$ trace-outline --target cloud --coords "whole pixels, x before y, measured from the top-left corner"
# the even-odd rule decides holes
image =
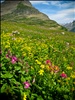
[[[31,3],[37,5],[38,4],[42,4],[49,5],[48,1],[30,1]]]
[[[35,8],[37,4],[37,9],[42,12],[46,14],[49,18],[58,22],[59,23],[64,23],[73,22],[71,21],[75,20],[75,5],[74,7],[75,3],[74,1],[31,1],[32,4],[35,5]],[[38,4],[41,4],[41,6],[38,6]],[[44,7],[43,4],[47,5]]]
[[[50,1],[49,3],[52,5],[57,6],[61,8],[63,8],[74,7],[75,3],[75,2],[71,1],[72,2],[65,1],[67,2],[57,1]]]
[[[75,18],[75,11],[72,7],[71,9],[68,9],[59,11],[55,14],[48,14],[49,18],[58,22],[59,23],[67,23],[73,21]]]
[[[66,2],[59,1],[30,1],[31,3],[35,5],[39,4],[52,5],[57,6],[61,8],[74,7],[75,3],[75,2],[71,1],[72,2],[68,1],[70,2],[66,1]]]

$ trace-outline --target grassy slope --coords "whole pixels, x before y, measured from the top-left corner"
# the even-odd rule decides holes
[[[61,30],[55,29],[57,30],[53,29],[49,28],[49,27],[38,25],[34,26],[36,25],[26,25],[28,24],[18,22],[18,23],[14,22],[4,21],[1,22],[1,31],[10,32],[10,33],[15,30],[19,30],[17,31],[21,32],[21,36],[26,36],[31,35],[32,38],[33,35],[36,36],[36,39],[39,34],[40,38],[44,37],[43,38],[51,37],[54,38],[52,37],[56,38],[56,41],[63,41],[61,40],[69,42],[73,45],[75,44],[75,34],[71,32],[65,31],[64,30],[65,34],[63,36],[62,32],[64,32],[60,29]]]
[[[66,57],[66,58],[68,62],[66,63],[70,64],[72,62],[75,64],[74,58],[75,54],[75,34],[71,32],[59,30],[57,29],[58,30],[49,29],[49,27],[37,25],[36,26],[34,25],[26,25],[28,24],[17,22],[19,23],[14,22],[2,21],[1,24],[1,29],[2,33],[4,30],[4,33],[12,33],[12,31],[18,30],[20,32],[19,36],[25,39],[28,44],[31,44],[31,41],[34,45],[34,48],[36,48],[36,45],[34,44],[43,43],[44,43],[48,45],[48,49],[54,47],[53,48],[50,52],[49,56],[53,62],[60,66],[65,63],[63,62],[62,57]],[[39,56],[41,57],[41,52],[40,52],[37,50],[40,54]],[[66,33],[63,36],[62,32]],[[68,47],[67,43],[71,44]],[[51,45],[52,47],[50,47]]]

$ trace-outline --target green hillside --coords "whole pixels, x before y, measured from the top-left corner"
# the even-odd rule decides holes
[[[41,100],[55,100],[56,97],[56,100],[73,100],[73,98],[75,98],[75,59],[75,35],[74,33],[60,30],[56,29],[58,30],[50,29],[49,27],[38,25],[31,25],[19,22],[17,22],[1,21],[1,90],[0,95],[3,99],[6,98],[6,100],[10,100],[11,97],[12,99],[13,100],[36,100],[34,99]],[[8,93],[7,91],[8,89]]]
[[[25,10],[21,9],[27,6],[25,6],[21,6],[21,5],[12,13],[5,14],[1,16],[1,46],[0,50],[1,62],[0,66],[1,72],[0,89],[1,87],[0,96],[4,100],[74,100],[75,96],[75,34],[71,32],[69,32],[63,27],[58,24],[54,21],[46,19],[47,18],[46,14],[45,17],[43,14],[42,18],[44,18],[44,20],[41,19],[35,16],[29,17],[22,16],[21,12],[25,13]]]

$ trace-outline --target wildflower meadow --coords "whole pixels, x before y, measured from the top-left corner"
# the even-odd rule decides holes
[[[65,30],[63,35],[62,32],[64,31],[60,30],[49,30],[48,28],[39,26],[29,25],[25,25],[24,23],[8,22],[2,22],[1,37],[1,47],[0,51],[1,61],[0,67],[1,71],[1,76],[0,87],[1,87],[0,96],[3,98],[7,97],[6,98],[6,100],[74,100],[75,98],[75,33],[67,32]]]

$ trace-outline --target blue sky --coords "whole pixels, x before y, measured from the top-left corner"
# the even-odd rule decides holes
[[[47,15],[50,19],[54,20],[60,24],[72,22],[74,19],[75,21],[75,1],[65,1],[67,0],[59,1],[61,0],[57,1],[50,1],[45,0],[41,1],[30,1],[32,5],[36,8],[41,12],[42,12]]]

